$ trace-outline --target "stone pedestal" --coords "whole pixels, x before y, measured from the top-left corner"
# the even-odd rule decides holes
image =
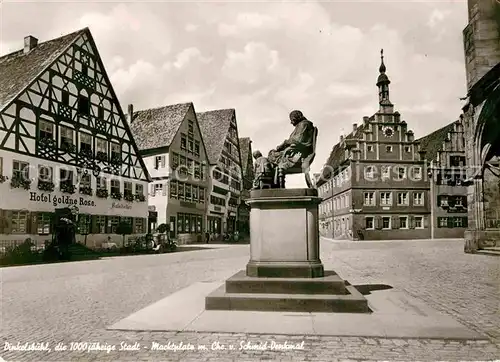
[[[303,278],[322,277],[324,273],[323,266],[319,257],[319,239],[318,206],[322,199],[317,196],[316,190],[310,189],[269,189],[252,191],[251,198],[248,202],[251,207],[250,222],[251,235],[250,254],[250,260],[246,268],[248,277],[280,277]]]
[[[219,288],[206,297],[205,306],[206,310],[286,311],[301,312],[370,312],[366,298],[354,288],[332,271],[325,271],[320,258],[318,212],[318,205],[321,200],[314,189],[269,189],[252,191],[248,203],[251,207],[250,218],[250,258],[245,271],[240,271],[230,278]]]

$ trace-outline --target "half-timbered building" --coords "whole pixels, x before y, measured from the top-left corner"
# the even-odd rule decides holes
[[[131,129],[143,159],[152,178],[150,186],[149,203],[152,212],[156,213],[156,218],[150,227],[154,231],[160,224],[166,224],[169,228],[170,236],[177,239],[179,243],[187,243],[201,241],[205,228],[205,217],[207,205],[208,171],[209,164],[207,154],[194,107],[192,103],[183,103],[134,112],[133,106],[129,105],[129,116]]]
[[[207,149],[209,161],[211,165],[210,190],[210,195],[207,214],[207,228],[209,233],[219,235],[226,233],[232,233],[238,229],[238,222],[239,218],[238,211],[241,200],[242,180],[242,173],[240,147],[235,109],[223,109],[196,113]]]
[[[51,219],[55,209],[75,205],[79,211],[79,241],[85,240],[91,246],[111,239],[121,243],[122,237],[116,234],[118,224],[122,221],[132,224],[134,234],[146,233],[148,172],[141,158],[89,29],[85,28],[56,39],[40,43],[32,35],[24,38],[24,49],[0,57],[0,217],[0,240],[20,240],[28,237],[39,242],[47,241],[52,233]]]

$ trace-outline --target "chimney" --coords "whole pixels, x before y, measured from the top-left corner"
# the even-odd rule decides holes
[[[353,126],[353,132],[356,132],[357,130],[357,123],[354,123]]]
[[[369,117],[368,116],[364,116],[363,119],[363,121],[365,125],[368,124],[369,120]]]
[[[131,124],[133,120],[133,104],[129,104],[128,107],[128,112],[127,116],[129,124]]]
[[[344,138],[344,136],[342,135],[340,135],[340,142],[343,142]]]
[[[36,47],[38,43],[38,39],[30,35],[24,38],[24,52],[25,54],[28,53]]]

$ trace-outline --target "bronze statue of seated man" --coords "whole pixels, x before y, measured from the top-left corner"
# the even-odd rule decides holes
[[[297,169],[302,169],[302,162],[314,152],[315,132],[315,128],[312,122],[306,119],[303,115],[301,111],[295,110],[291,112],[289,117],[292,125],[295,127],[288,139],[283,142],[274,149],[269,152],[268,160],[275,165],[277,170],[275,182],[284,188],[284,175],[292,173],[296,173]]]

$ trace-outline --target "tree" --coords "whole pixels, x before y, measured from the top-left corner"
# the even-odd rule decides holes
[[[116,234],[122,235],[123,239],[122,246],[125,246],[125,236],[128,235],[132,234],[133,230],[132,226],[130,223],[123,221],[119,221],[121,222],[117,225]]]

